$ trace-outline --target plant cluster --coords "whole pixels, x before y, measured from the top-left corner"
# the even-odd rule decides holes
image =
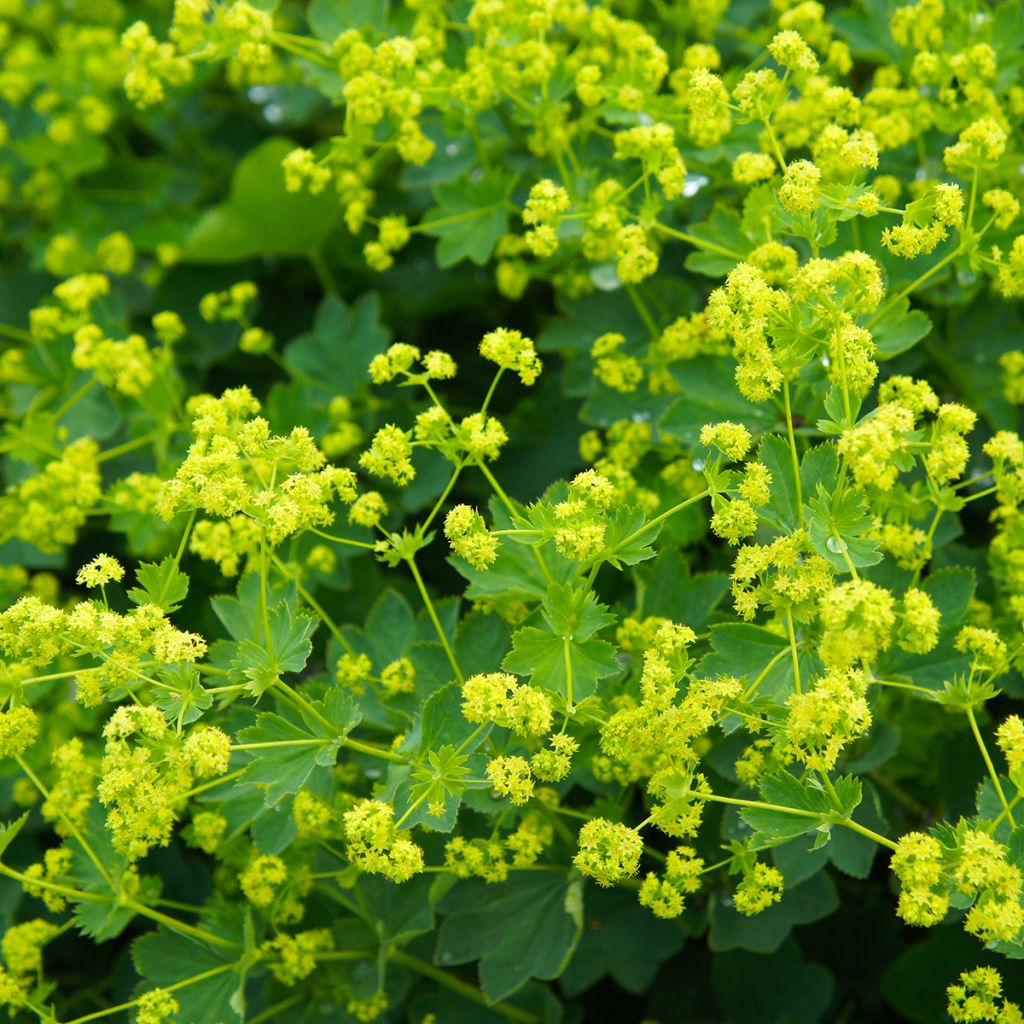
[[[98,0],[70,11],[58,1],[0,0],[0,207],[7,242],[0,370],[4,488],[0,501],[1,1006],[10,1018],[47,1024],[601,1020],[603,999],[623,1000],[622,1019],[669,1019],[684,999],[698,1021],[936,1020],[1022,1022],[1024,995],[1013,964],[1024,956],[1024,406],[1022,155],[1024,27],[1018,4],[936,0],[830,9],[817,1],[319,0]]]

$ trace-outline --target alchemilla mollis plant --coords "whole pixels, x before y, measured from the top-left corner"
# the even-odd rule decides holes
[[[1024,1021],[1024,438],[1023,18],[1014,0],[855,0],[848,7],[809,0],[251,0],[0,0],[0,308],[3,494],[0,498],[0,1008],[12,1022],[229,1024],[682,1021],[692,1024]]]

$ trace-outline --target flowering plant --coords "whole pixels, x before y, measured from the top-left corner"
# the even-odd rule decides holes
[[[0,0],[0,193],[7,236],[1,363],[5,492],[0,499],[0,871],[4,897],[0,1004],[13,1021],[249,1022],[672,1019],[684,999],[698,1021],[1021,1021],[1024,944],[1024,491],[1021,182],[1024,26],[1017,3],[867,1],[830,12],[820,3],[365,0],[40,3]]]

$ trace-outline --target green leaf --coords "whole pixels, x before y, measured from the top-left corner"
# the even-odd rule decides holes
[[[299,672],[304,668],[312,650],[310,638],[319,624],[317,619],[293,611],[287,602],[280,601],[271,608],[268,613],[271,643],[258,643],[252,640],[243,640],[238,643],[233,669],[247,680],[246,689],[258,698],[279,681],[282,674]]]
[[[948,567],[931,572],[923,582],[922,588],[930,597],[941,615],[940,630],[943,634],[953,633],[959,627],[965,615],[975,591],[976,582],[973,570],[966,567]]]
[[[838,457],[835,445],[830,443],[822,443],[808,450],[804,455],[800,464],[801,489],[804,496],[816,495],[819,485],[823,486],[827,492],[835,489],[838,469]]]
[[[709,423],[727,420],[744,424],[756,435],[772,429],[777,423],[777,415],[764,404],[750,403],[737,391],[735,380],[735,364],[730,358],[709,356],[678,363],[672,367],[672,372],[683,393],[665,412],[660,421],[661,428],[688,444],[698,444],[701,427]]]
[[[759,450],[758,458],[768,469],[772,477],[770,488],[770,500],[766,508],[760,510],[760,514],[777,528],[790,532],[796,529],[799,524],[799,510],[791,451],[788,442],[775,435],[768,435],[763,438]]]
[[[831,183],[822,186],[819,191],[823,209],[828,210],[827,217],[834,222],[844,222],[860,215],[856,206],[856,202],[871,191],[868,186],[862,185]]]
[[[403,750],[408,746],[421,754],[445,744],[461,746],[478,727],[466,719],[461,710],[462,699],[459,684],[451,682],[434,693],[425,703],[417,726],[412,729]],[[478,739],[466,748],[471,751],[484,738],[482,734]]]
[[[717,204],[707,220],[687,227],[685,233],[708,244],[708,249],[695,248],[687,255],[685,267],[692,272],[714,277],[724,277],[752,250],[752,243],[742,229],[740,216],[733,210]]]
[[[809,537],[817,553],[826,559],[835,568],[848,571],[848,561],[858,568],[877,564],[882,558],[878,543],[867,535],[874,525],[861,497],[854,490],[846,488],[829,493],[820,485],[816,496],[806,505],[805,522]]]
[[[742,949],[757,953],[770,953],[778,949],[795,927],[822,919],[835,911],[839,903],[834,885],[825,873],[819,872],[791,890],[785,892],[781,901],[758,914],[750,917],[741,914],[732,906],[731,899],[721,896],[712,899],[709,906],[710,926],[708,945],[715,953],[735,949]]]
[[[494,664],[503,658],[510,646],[510,630],[508,624],[498,616],[475,610],[467,615],[459,624],[456,631],[454,649],[458,663],[466,676],[490,671]]]
[[[417,765],[389,765],[385,798],[391,800],[398,817],[402,817],[415,803],[424,790],[427,770],[432,774],[445,766],[438,761],[441,755],[450,760],[457,749],[464,758],[458,766],[460,783],[453,787],[439,787],[429,798],[441,800],[443,792],[444,813],[438,817],[431,815],[427,803],[415,808],[406,820],[405,828],[421,825],[438,832],[452,832],[467,784],[462,780],[467,772],[480,778],[486,769],[486,758],[475,755],[475,751],[487,738],[489,727],[474,736],[477,726],[466,719],[461,710],[461,689],[457,683],[450,682],[433,693],[424,704],[421,712],[400,748],[403,753],[414,755]]]
[[[375,601],[367,616],[364,626],[364,633],[370,644],[376,666],[381,668],[402,655],[416,637],[416,621],[414,613],[405,598],[395,590],[384,590]]]
[[[643,601],[644,614],[664,617],[689,626],[698,632],[703,631],[711,614],[729,591],[729,577],[725,573],[713,572],[690,575],[688,566],[677,550],[669,549],[660,553],[646,584]]]
[[[332,44],[345,30],[369,27],[379,31],[385,27],[390,0],[312,0],[307,11],[307,19],[312,32],[317,38]]]
[[[339,217],[341,208],[336,195],[329,189],[315,196],[306,191],[291,193],[285,189],[282,161],[296,146],[287,138],[276,136],[264,141],[244,156],[235,169],[228,200],[203,214],[187,238],[184,248],[184,259],[200,263],[230,263],[262,255],[305,255],[318,249]]]
[[[633,993],[642,993],[652,982],[661,964],[676,954],[683,944],[683,935],[676,923],[657,919],[638,903],[635,893],[614,888],[608,889],[594,887],[587,891],[586,908],[586,925],[572,959],[561,978],[560,986],[571,998],[593,985],[602,977],[608,975],[619,985]]]
[[[828,848],[831,861],[838,869],[855,878],[865,879],[869,876],[880,846],[875,841],[848,828],[840,827],[832,829],[832,838]],[[881,834],[885,834],[887,826],[882,813],[881,805],[877,791],[870,782],[865,782],[863,799],[857,817],[859,823]]]
[[[467,259],[481,267],[488,261],[498,240],[508,231],[507,201],[515,185],[516,177],[498,169],[485,174],[478,180],[468,177],[435,186],[434,193],[437,204],[424,215],[423,233],[439,239],[436,252],[437,265],[445,269]]]
[[[307,382],[337,395],[351,396],[368,382],[368,366],[373,357],[385,350],[390,340],[390,334],[380,321],[381,312],[380,299],[376,293],[363,294],[351,307],[332,295],[325,298],[318,308],[312,330],[289,343],[283,353],[285,361],[293,372],[303,375]]]
[[[266,806],[272,806],[301,789],[316,768],[334,766],[341,741],[359,724],[360,716],[349,694],[334,688],[323,702],[318,701],[312,705],[326,720],[326,724],[317,720],[310,722],[299,717],[268,712],[258,715],[255,724],[240,731],[239,739],[242,744],[263,743],[286,745],[264,747],[248,752],[251,759],[240,782],[265,786],[264,801]]]
[[[755,832],[753,849],[766,848],[811,832],[817,831],[827,824],[831,809],[829,798],[820,790],[811,788],[788,772],[782,771],[763,778],[759,787],[761,797],[765,802],[784,807],[791,807],[804,813],[798,815],[761,807],[743,807],[739,813],[741,817]]]
[[[489,885],[475,880],[459,884],[440,905],[442,912],[448,911],[438,934],[436,962],[444,967],[480,960],[479,975],[483,991],[490,1003],[502,1000],[513,994],[531,978],[554,979],[564,970],[581,935],[583,923],[582,880],[571,881],[555,872],[523,873],[512,881]]]
[[[870,328],[880,359],[890,359],[910,349],[930,332],[932,325],[927,315],[919,309],[910,309],[909,298],[902,298],[886,310],[882,317],[871,323]]]
[[[189,577],[180,570],[176,556],[169,555],[158,564],[146,563],[140,564],[136,571],[136,579],[139,586],[128,591],[128,596],[136,605],[153,604],[169,614],[178,609],[188,593]]]
[[[599,603],[591,591],[584,589],[575,589],[568,585],[555,584],[551,586],[541,608],[542,614],[549,627],[555,634],[577,640],[587,640],[601,629],[615,621],[615,616],[608,611],[607,607]]]
[[[9,823],[0,825],[0,858],[11,843],[17,836],[28,819],[30,812],[27,811],[18,818]]]
[[[237,952],[197,941],[163,928],[137,939],[132,948],[132,959],[136,970],[146,983],[146,988],[167,988],[193,977],[215,970],[219,973],[180,988],[175,988],[174,995],[180,1007],[177,1018],[195,1024],[229,1024],[243,1019],[236,997],[241,977],[235,966],[238,958]]]
[[[190,724],[200,718],[213,704],[213,697],[202,686],[198,669],[192,664],[182,663],[157,672],[157,679],[174,687],[174,692],[160,689],[153,699],[153,704],[163,710],[169,721],[177,722],[180,718],[181,724]]]
[[[399,885],[377,876],[363,874],[358,877],[357,885],[364,910],[380,927],[384,938],[392,942],[406,942],[418,935],[432,931],[435,923],[433,888],[435,880],[429,875],[419,875]]]
[[[991,958],[980,949],[977,941],[959,926],[930,928],[921,939],[904,948],[886,964],[880,987],[885,1000],[902,1018],[915,1024],[934,1024],[948,1018],[945,986],[955,981],[968,964],[972,967],[980,963],[995,965],[997,961]],[[999,968],[1005,965],[999,957]]]
[[[466,591],[466,597],[473,600],[495,596],[533,601],[544,598],[548,590],[548,582],[541,567],[536,550],[529,544],[502,542],[499,547],[495,563],[486,570],[476,570],[459,557],[450,557],[451,563],[470,584]],[[578,566],[554,552],[548,551],[543,555],[549,576],[557,580],[575,578]],[[524,525],[522,519],[514,519],[494,500],[490,508],[494,529],[507,529]]]
[[[136,912],[115,898],[115,894],[121,892],[125,874],[129,867],[127,859],[113,848],[111,831],[106,826],[105,813],[97,802],[90,806],[83,835],[90,845],[88,853],[77,835],[70,837],[67,843],[73,854],[72,868],[67,878],[69,884],[87,893],[102,897],[102,901],[84,900],[75,904],[74,916],[76,925],[82,933],[98,942],[105,942],[118,937],[136,917]],[[144,903],[150,902],[160,896],[161,883],[159,878],[143,875],[140,880],[139,890],[135,897]]]
[[[514,673],[530,676],[532,683],[560,694],[572,705],[594,694],[599,680],[619,671],[614,646],[593,636],[596,632],[614,620],[605,607],[599,604],[591,592],[556,584],[550,588],[541,611],[548,628],[524,627],[514,632],[512,650],[503,661],[503,667]]]
[[[759,791],[764,802],[781,807],[790,807],[802,814],[794,814],[762,807],[744,807],[739,814],[755,832],[753,848],[763,848],[776,845],[807,833],[823,831],[815,845],[823,845],[828,841],[832,823],[838,819],[850,817],[861,801],[861,783],[855,778],[848,776],[834,780],[833,787],[839,800],[838,806],[825,791],[797,778],[789,772],[781,771],[765,777],[760,782]]]
[[[769,956],[738,950],[718,955],[712,961],[713,983],[719,1001],[729,1020],[750,1024],[819,1024],[829,1006],[834,987],[832,975],[820,964],[803,962],[796,940],[790,940]]]
[[[795,689],[792,660],[787,651],[788,643],[784,637],[756,625],[744,623],[728,623],[711,627],[712,652],[704,657],[697,666],[696,675],[712,678],[718,675],[734,676],[750,684],[764,674],[757,692],[783,702]],[[811,679],[820,666],[817,657],[812,651],[802,650],[798,653],[802,679]]]
[[[620,568],[625,564],[631,566],[654,557],[656,553],[652,545],[664,525],[660,523],[644,530],[647,517],[641,509],[634,507],[616,508],[609,519],[605,534],[605,547],[601,557],[615,568]]]
[[[644,324],[624,289],[614,291],[592,293],[580,298],[557,297],[559,314],[549,318],[537,338],[537,346],[540,351],[584,354],[586,365],[586,381],[579,393],[586,393],[592,381],[592,363],[589,354],[594,341],[608,330],[609,323],[614,323],[618,331],[629,337],[636,335],[643,336]]]
[[[614,646],[602,640],[594,639],[582,642],[556,636],[547,631],[532,627],[524,627],[513,635],[513,649],[503,662],[503,667],[514,673],[530,676],[531,683],[555,691],[572,704],[595,694],[599,681],[619,671]]]

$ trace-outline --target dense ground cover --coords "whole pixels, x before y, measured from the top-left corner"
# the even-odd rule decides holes
[[[664,2],[563,0],[223,2],[0,0],[0,314],[4,494],[0,499],[0,955],[0,1009],[15,1021],[282,1022],[686,1021],[690,1024],[1022,1020],[1024,948],[1024,490],[1021,194],[1024,25],[1017,2]]]

